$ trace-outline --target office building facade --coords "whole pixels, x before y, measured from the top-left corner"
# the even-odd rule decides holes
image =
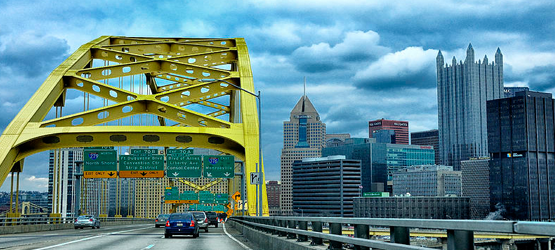
[[[355,217],[378,218],[397,218],[420,219],[469,219],[469,198],[465,197],[412,197],[362,197],[354,199],[354,211]]]
[[[83,148],[66,148],[61,149],[51,150],[49,156],[49,171],[48,194],[48,198],[51,203],[50,207],[50,212],[59,214],[63,217],[71,217],[76,215],[75,207],[74,207],[76,195],[75,190],[76,179],[74,173],[77,166],[77,162],[83,162]]]
[[[306,216],[345,217],[353,217],[353,198],[361,196],[361,162],[358,160],[351,160],[347,159],[343,156],[333,156],[324,158],[306,158],[301,161],[295,161],[292,166],[293,172],[292,184],[293,188],[293,197],[292,208],[294,213],[299,215]]]
[[[375,138],[377,143],[389,143],[394,144],[396,143],[395,132],[394,130],[387,130],[383,129],[385,130],[379,130],[373,131],[372,139],[373,138]]]
[[[489,157],[485,157],[481,159],[473,159],[465,161],[461,161],[462,187],[462,196],[470,198],[470,215],[472,219],[478,219],[478,220],[486,218],[490,211],[490,191],[489,168]]]
[[[344,155],[348,159],[355,159],[361,161],[362,182],[363,192],[375,192],[390,191],[392,173],[407,166],[418,165],[427,165],[434,164],[434,151],[432,146],[407,145],[397,144],[376,143],[376,138],[351,138],[346,140],[345,145],[334,147],[322,148],[322,156]]]
[[[429,145],[433,146],[435,155],[435,164],[441,164],[440,162],[439,141],[439,131],[436,129],[432,130],[418,132],[415,132],[411,133],[411,144],[414,145]]]
[[[488,156],[486,101],[504,97],[503,72],[503,56],[499,48],[496,53],[494,62],[490,63],[486,55],[482,61],[475,62],[473,46],[469,44],[464,62],[459,62],[453,57],[451,65],[446,65],[441,50],[436,57],[437,69],[438,122],[441,164],[453,166],[455,170],[460,170],[460,161],[479,157]]]
[[[494,211],[500,207],[506,208],[505,218],[517,220],[524,220],[543,221],[555,219],[555,162],[554,101],[551,94],[527,91],[515,93],[515,97],[491,101],[487,102],[488,122],[489,150],[491,157],[489,164],[490,174],[490,192],[491,198],[490,209]]]
[[[274,216],[281,215],[280,204],[281,185],[279,181],[267,181],[266,184],[267,194],[268,204],[270,216]]]
[[[529,91],[529,88],[527,87],[504,87],[504,98],[507,98],[514,97],[517,92],[525,91]]]
[[[423,166],[415,166],[406,168],[393,173],[393,195],[404,195],[409,194],[412,196],[462,196],[461,171],[453,171],[452,166],[430,165],[425,165]]]
[[[395,130],[395,138],[394,140],[396,144],[409,144],[409,125],[408,121],[386,120],[382,118],[382,119],[371,121],[369,121],[369,138],[373,138],[374,132],[381,130]]]
[[[290,120],[284,122],[284,147],[281,153],[281,191],[280,202],[282,214],[292,214],[292,165],[294,161],[299,161],[305,158],[321,157],[321,150],[326,144],[326,124],[321,121],[318,113],[307,96],[303,95],[290,113]]]

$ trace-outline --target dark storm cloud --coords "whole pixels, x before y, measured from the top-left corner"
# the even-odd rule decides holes
[[[0,51],[0,66],[4,74],[13,74],[22,75],[26,77],[34,77],[47,74],[60,64],[67,56],[69,51],[69,47],[67,41],[50,36],[44,36],[33,34],[22,34],[19,36],[5,40],[1,43],[4,49]]]
[[[350,68],[353,63],[366,63],[377,59],[390,51],[390,49],[379,45],[380,36],[375,32],[371,31],[364,32],[360,31],[348,32],[342,42],[332,45],[324,42],[301,47],[295,50],[292,55],[292,61],[297,66],[300,71],[310,73],[317,73]]]
[[[550,90],[555,88],[555,65],[549,65],[547,66],[536,67],[525,73],[529,77],[528,82],[531,91],[543,91]]]

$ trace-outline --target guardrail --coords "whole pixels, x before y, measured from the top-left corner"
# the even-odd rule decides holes
[[[73,223],[77,217],[0,217],[0,227],[8,226],[27,225],[50,224],[60,224]],[[97,219],[99,219],[101,223],[104,222],[136,222],[140,221],[149,222],[153,222],[155,219],[136,218],[118,217],[101,217]]]
[[[555,236],[555,223],[551,222],[492,221],[476,220],[445,220],[423,219],[385,219],[363,218],[321,217],[230,217],[231,220],[261,231],[282,236],[299,241],[307,241],[310,236],[312,245],[322,245],[324,239],[329,241],[329,249],[342,249],[343,244],[349,244],[354,245],[355,249],[364,249],[375,248],[388,250],[393,249],[432,249],[423,247],[410,246],[410,228],[416,228],[447,230],[447,249],[452,250],[474,250],[474,232],[485,232],[547,236]],[[369,227],[388,227],[390,231],[390,242],[386,242],[369,239]],[[342,235],[343,225],[354,225],[354,238]],[[322,232],[323,225],[329,225],[329,234]]]

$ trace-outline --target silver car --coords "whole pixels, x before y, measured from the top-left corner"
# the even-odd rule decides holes
[[[209,221],[208,218],[204,212],[198,211],[190,211],[190,213],[192,213],[195,219],[199,226],[199,229],[204,229],[205,232],[208,232]]]
[[[75,219],[74,224],[75,229],[79,229],[78,228],[82,229],[85,227],[91,227],[92,229],[96,228],[100,228],[100,221],[96,218],[94,216],[88,215],[82,215]]]
[[[165,227],[166,223],[170,215],[168,214],[160,214],[155,221],[155,227],[157,228],[161,227]]]

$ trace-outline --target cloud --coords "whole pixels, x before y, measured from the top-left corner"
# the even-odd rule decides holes
[[[364,88],[376,90],[383,90],[403,88],[434,88],[436,85],[435,58],[437,54],[437,50],[425,50],[420,47],[409,47],[403,50],[393,53],[389,53],[370,65],[366,68],[357,72],[353,78],[355,85],[360,88]]]
[[[347,63],[358,63],[369,60],[372,61],[389,52],[389,48],[384,47],[379,45],[380,38],[379,34],[373,31],[354,31],[347,32],[343,41],[333,46],[328,43],[320,43],[301,47],[295,50],[292,55],[292,61],[296,64],[300,71],[311,73],[325,72],[348,67]]]
[[[66,41],[51,36],[41,35],[34,32],[27,32],[17,36],[13,36],[7,39],[2,41],[3,50],[0,51],[0,67],[4,73],[19,74],[29,77],[35,77],[49,72],[59,65],[67,56],[69,51],[69,47]]]

